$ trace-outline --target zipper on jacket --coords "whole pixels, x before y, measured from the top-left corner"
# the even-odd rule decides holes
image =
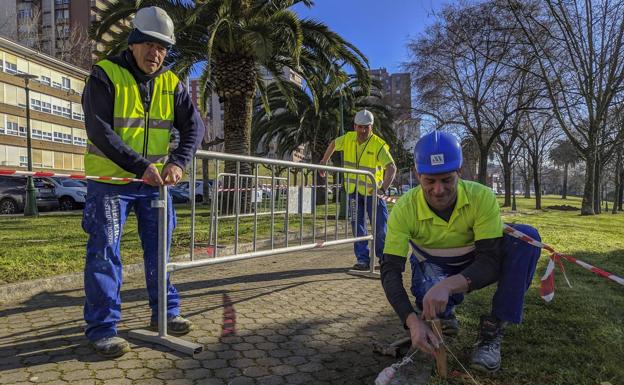
[[[145,111],[145,123],[144,136],[144,140],[143,157],[147,158],[147,148],[148,144],[149,128],[149,111]]]

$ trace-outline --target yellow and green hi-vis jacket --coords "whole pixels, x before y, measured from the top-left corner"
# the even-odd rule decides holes
[[[169,152],[170,131],[173,127],[174,117],[174,93],[179,81],[178,77],[170,71],[166,71],[153,78],[153,92],[149,112],[145,111],[138,86],[132,74],[126,69],[108,60],[103,60],[95,64],[104,70],[114,86],[114,105],[112,126],[114,130],[128,146],[155,165],[161,172]],[[104,155],[93,143],[89,140],[84,163],[86,175],[133,178],[136,176],[120,167]],[[108,183],[121,184],[128,182],[114,181],[104,181]]]
[[[349,168],[369,171],[374,174],[377,187],[380,188],[383,182],[384,170],[378,159],[378,155],[383,148],[388,146],[385,141],[373,133],[365,143],[361,154],[358,154],[357,147],[357,133],[352,131],[345,134],[344,139],[344,147],[343,151],[344,157],[344,167]],[[362,195],[372,194],[373,190],[371,181],[368,177],[361,174],[346,173],[345,178],[345,187],[349,194],[355,192],[356,180],[359,180],[358,189],[358,193]],[[368,183],[368,193],[366,193],[366,183]]]

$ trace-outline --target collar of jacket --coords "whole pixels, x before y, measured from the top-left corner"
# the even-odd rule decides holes
[[[138,66],[133,56],[131,51],[127,49],[119,55],[113,56],[107,59],[116,64],[121,66],[129,71],[133,76],[138,83],[146,83],[150,81],[157,76],[169,70],[170,67],[164,65],[157,71],[153,74],[145,74]]]

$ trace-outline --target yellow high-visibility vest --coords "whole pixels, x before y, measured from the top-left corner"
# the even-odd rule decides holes
[[[173,127],[174,117],[174,94],[179,81],[178,77],[169,70],[153,78],[153,92],[149,112],[145,111],[138,86],[132,74],[126,69],[108,60],[103,60],[95,64],[104,70],[114,86],[114,97],[113,126],[114,130],[127,145],[153,163],[161,172],[169,152],[170,132]],[[84,163],[86,175],[135,178],[134,174],[128,172],[106,157],[92,142],[88,142]],[[110,181],[104,181],[108,183],[121,184],[128,182]]]
[[[379,154],[384,148],[388,149],[386,142],[378,136],[373,134],[368,138],[361,155],[357,155],[357,134],[354,130],[345,134],[343,150],[344,158],[344,167],[349,168],[369,171],[375,175],[375,183],[379,189],[383,182],[384,170],[378,159]],[[352,193],[355,191],[356,181],[358,181],[358,193],[362,195],[372,194],[373,190],[372,183],[369,177],[360,174],[346,173],[344,184],[347,192]],[[368,183],[368,193],[366,193],[366,183]]]

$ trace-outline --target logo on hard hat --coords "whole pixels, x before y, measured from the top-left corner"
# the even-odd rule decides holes
[[[438,154],[435,154],[431,155],[431,165],[434,166],[438,165],[442,165],[445,163],[444,158],[444,154],[442,153]]]

